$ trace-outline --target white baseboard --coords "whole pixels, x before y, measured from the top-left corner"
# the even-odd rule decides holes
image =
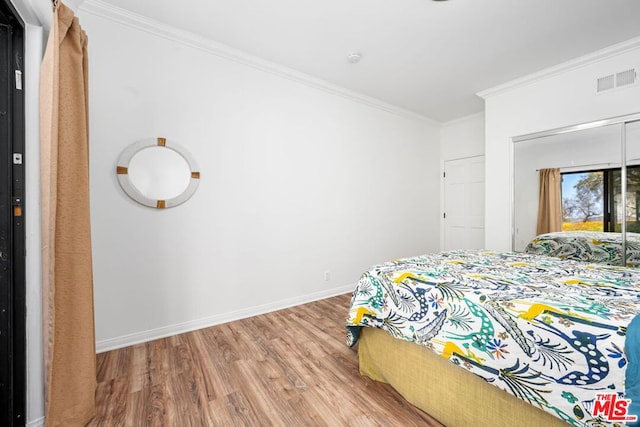
[[[271,312],[331,297],[353,291],[356,285],[347,285],[339,287],[333,288],[301,296],[286,299],[274,302],[209,317],[186,322],[113,338],[102,340],[96,342],[96,352],[100,353],[145,342],[216,325]]]
[[[29,421],[26,423],[26,427],[44,427],[45,423],[45,417],[42,417],[37,419]]]

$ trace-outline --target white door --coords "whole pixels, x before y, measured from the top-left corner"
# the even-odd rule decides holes
[[[443,218],[444,240],[444,250],[459,249],[482,249],[484,245],[484,238],[485,162],[485,156],[467,158],[445,161],[444,166],[444,213]]]

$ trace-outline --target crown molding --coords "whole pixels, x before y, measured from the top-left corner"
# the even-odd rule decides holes
[[[636,37],[625,41],[557,65],[523,77],[502,84],[477,93],[477,95],[485,100],[494,96],[499,95],[508,91],[531,84],[577,69],[621,55],[635,50],[640,49],[640,37]]]
[[[232,61],[283,78],[335,95],[343,97],[377,109],[403,117],[421,121],[436,126],[441,126],[440,122],[420,114],[385,102],[380,100],[345,88],[315,77],[255,56],[199,35],[170,26],[160,22],[112,5],[102,0],[87,0],[80,6],[79,11],[113,21],[119,24],[199,50],[226,60]]]
[[[478,120],[484,120],[485,114],[485,110],[479,112],[471,114],[442,123],[442,127],[444,128],[461,124]]]

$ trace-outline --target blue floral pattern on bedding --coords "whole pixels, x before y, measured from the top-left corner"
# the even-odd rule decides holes
[[[556,232],[539,235],[527,245],[524,252],[540,255],[544,255],[580,261],[602,263],[612,265],[622,265],[622,244],[621,233],[605,232],[577,232]],[[640,267],[640,233],[626,233],[626,266]]]
[[[617,393],[622,399],[625,389],[625,371],[628,363],[625,342],[628,324],[640,311],[640,270],[595,264],[591,265],[529,254],[476,251],[453,251],[392,261],[377,266],[363,274],[353,294],[347,322],[347,342],[354,346],[362,326],[381,328],[397,338],[418,343],[513,395],[538,407],[575,426],[599,425],[614,426],[600,415],[593,416],[593,408],[598,393]]]

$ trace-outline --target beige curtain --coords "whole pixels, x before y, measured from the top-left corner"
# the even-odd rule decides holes
[[[560,231],[562,230],[562,212],[561,189],[561,177],[560,170],[556,168],[554,169],[541,169],[539,172],[539,198],[537,228],[537,234],[541,234]]]
[[[41,91],[40,95],[42,236],[45,360],[46,402],[46,426],[84,426],[94,416],[96,379],[95,344],[89,201],[88,102],[87,38],[72,10],[60,3],[56,7],[41,71]]]

